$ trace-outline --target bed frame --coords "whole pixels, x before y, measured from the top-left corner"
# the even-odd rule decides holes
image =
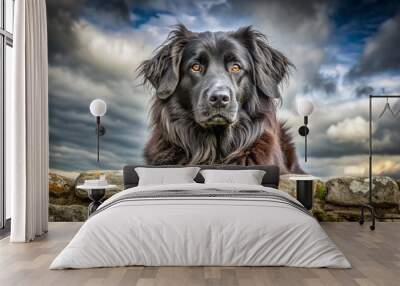
[[[278,188],[279,182],[280,171],[278,166],[270,165],[245,166],[229,165],[212,165],[214,166],[206,165],[195,165],[203,169],[210,169],[233,170],[263,170],[267,173],[263,176],[262,185],[267,187]],[[123,175],[124,189],[135,187],[138,185],[139,177],[135,170],[136,167],[161,168],[159,167],[167,168],[171,168],[184,167],[186,166],[172,165],[157,166],[143,165],[128,165],[123,168]],[[199,183],[204,183],[204,179],[200,173],[195,177],[195,181]]]

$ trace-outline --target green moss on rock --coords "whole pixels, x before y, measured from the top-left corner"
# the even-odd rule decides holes
[[[315,192],[314,197],[323,201],[324,201],[327,195],[327,189],[324,183],[321,182],[317,182],[315,188]]]

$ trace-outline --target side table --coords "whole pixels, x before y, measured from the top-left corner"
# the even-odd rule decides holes
[[[107,189],[114,189],[118,187],[115,185],[98,186],[84,185],[79,185],[75,188],[81,189],[87,191],[88,195],[88,196],[92,202],[89,204],[88,209],[88,216],[89,216],[94,212],[98,209],[97,208],[101,205],[103,198],[104,200],[105,194]]]
[[[287,179],[291,180],[296,181],[296,192],[297,200],[302,203],[305,208],[309,210],[311,210],[313,206],[313,181],[318,178],[310,175],[292,175]]]

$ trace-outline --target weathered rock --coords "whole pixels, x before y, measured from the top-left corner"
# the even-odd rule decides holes
[[[322,205],[322,207],[313,209],[313,213],[316,218],[320,221],[359,221],[360,217],[360,207],[342,206],[334,205],[326,203]],[[397,207],[391,208],[376,208],[376,213],[379,221],[391,221],[396,220],[400,218],[400,213]],[[369,212],[365,213],[367,220],[369,219]]]
[[[85,221],[87,218],[87,213],[88,211],[86,206],[78,205],[61,205],[49,204],[49,221],[56,222],[62,222],[81,221]]]
[[[285,192],[294,197],[296,197],[296,182],[291,180],[289,180],[285,177],[281,176],[283,177],[280,178],[279,185],[278,189]]]
[[[367,203],[369,195],[369,179],[361,177],[345,177],[341,178],[335,178],[327,181],[326,184],[327,190],[326,201],[329,203],[340,206],[359,206],[363,203]],[[375,204],[381,207],[390,207],[399,206],[400,193],[398,184],[390,177],[377,176],[373,178],[372,196],[374,204]]]
[[[75,183],[73,179],[54,173],[49,173],[49,202],[53,204],[62,205],[81,204],[86,205],[91,201],[88,199],[83,199],[76,196],[74,191],[74,187]]]
[[[106,192],[105,198],[108,198],[120,191],[123,190],[123,176],[121,170],[107,170],[97,171],[93,170],[91,171],[87,171],[80,174],[76,180],[75,185],[75,194],[80,198],[87,198],[88,196],[86,190],[77,189],[76,186],[84,184],[85,179],[86,180],[92,179],[96,179],[105,174],[107,182],[111,185],[115,185],[118,187],[115,189],[108,189]]]
[[[71,189],[74,185],[74,181],[71,179],[61,175],[54,173],[49,173],[49,192],[52,196],[57,197],[68,196],[69,193]]]

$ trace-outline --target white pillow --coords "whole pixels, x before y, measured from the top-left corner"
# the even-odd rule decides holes
[[[154,168],[138,167],[134,169],[138,173],[139,179],[138,186],[155,185],[174,184],[195,183],[193,179],[195,178],[200,169],[199,167],[192,167],[170,168]]]
[[[259,170],[221,170],[209,169],[207,170],[203,170],[200,172],[204,178],[206,184],[213,183],[229,183],[242,184],[257,185],[261,185],[263,178],[265,174],[265,171]]]

